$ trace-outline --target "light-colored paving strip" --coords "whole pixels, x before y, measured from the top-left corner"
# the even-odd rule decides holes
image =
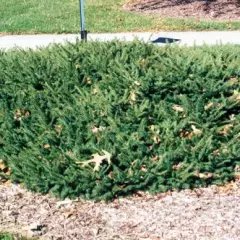
[[[100,41],[110,41],[115,39],[128,41],[132,41],[136,38],[145,42],[151,42],[159,38],[160,42],[165,42],[165,38],[171,41],[171,39],[179,39],[178,44],[183,45],[190,46],[208,44],[208,45],[221,44],[231,43],[232,44],[240,44],[240,31],[227,31],[223,32],[163,32],[153,33],[149,32],[139,33],[116,33],[92,34],[88,34],[88,40],[91,41],[95,40]],[[15,47],[24,48],[30,48],[43,47],[47,46],[52,43],[65,43],[66,41],[75,42],[81,35],[77,34],[51,35],[45,34],[47,35],[14,35],[0,36],[0,49],[10,49]],[[164,43],[156,43],[162,45]]]

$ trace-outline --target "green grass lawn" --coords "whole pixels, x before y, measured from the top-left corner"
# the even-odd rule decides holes
[[[1,233],[0,231],[0,240],[31,240],[23,237],[22,237],[15,235],[14,237],[12,234],[6,233]]]
[[[0,33],[4,34],[7,33],[15,34],[24,33],[77,33],[79,30],[79,11],[78,0],[22,0],[0,0]],[[171,30],[236,30],[240,29],[240,21],[201,21],[189,19],[182,19],[180,20],[147,16],[125,11],[120,8],[124,1],[125,0],[86,0],[86,19],[87,29],[91,32],[113,32],[136,31],[148,31]]]
[[[0,233],[0,240],[13,240],[12,236],[10,234]]]

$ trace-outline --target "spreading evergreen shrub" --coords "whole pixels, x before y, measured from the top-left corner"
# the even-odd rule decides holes
[[[176,189],[182,189],[223,183],[234,179],[234,171],[240,162],[240,84],[240,46],[224,46],[183,48],[166,46],[161,48],[151,45],[137,42],[129,43],[112,42],[106,43],[80,43],[63,46],[55,46],[35,51],[18,50],[0,53],[0,158],[10,167],[12,181],[23,183],[29,189],[44,193],[51,192],[63,198],[80,196],[89,199],[109,199],[141,190],[146,190],[152,193]]]

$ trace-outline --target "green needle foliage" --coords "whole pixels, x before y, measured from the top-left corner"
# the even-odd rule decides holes
[[[210,184],[221,184],[234,179],[235,171],[240,162],[240,46],[225,46],[182,48],[175,46],[158,47],[138,42],[126,43],[115,42],[101,43],[96,42],[86,43],[77,42],[76,44],[58,45],[35,51],[18,50],[0,53],[0,157],[11,170],[11,180],[24,184],[29,189],[44,193],[50,192],[62,198],[80,196],[87,199],[108,200],[142,190],[147,190],[152,193],[203,186]]]

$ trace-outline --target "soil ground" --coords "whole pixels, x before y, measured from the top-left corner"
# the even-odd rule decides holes
[[[124,5],[124,9],[137,12],[157,15],[158,16],[162,16],[174,18],[191,18],[205,20],[239,20],[240,18],[240,0],[210,0],[206,1],[202,0],[145,0],[133,0],[128,3]]]

